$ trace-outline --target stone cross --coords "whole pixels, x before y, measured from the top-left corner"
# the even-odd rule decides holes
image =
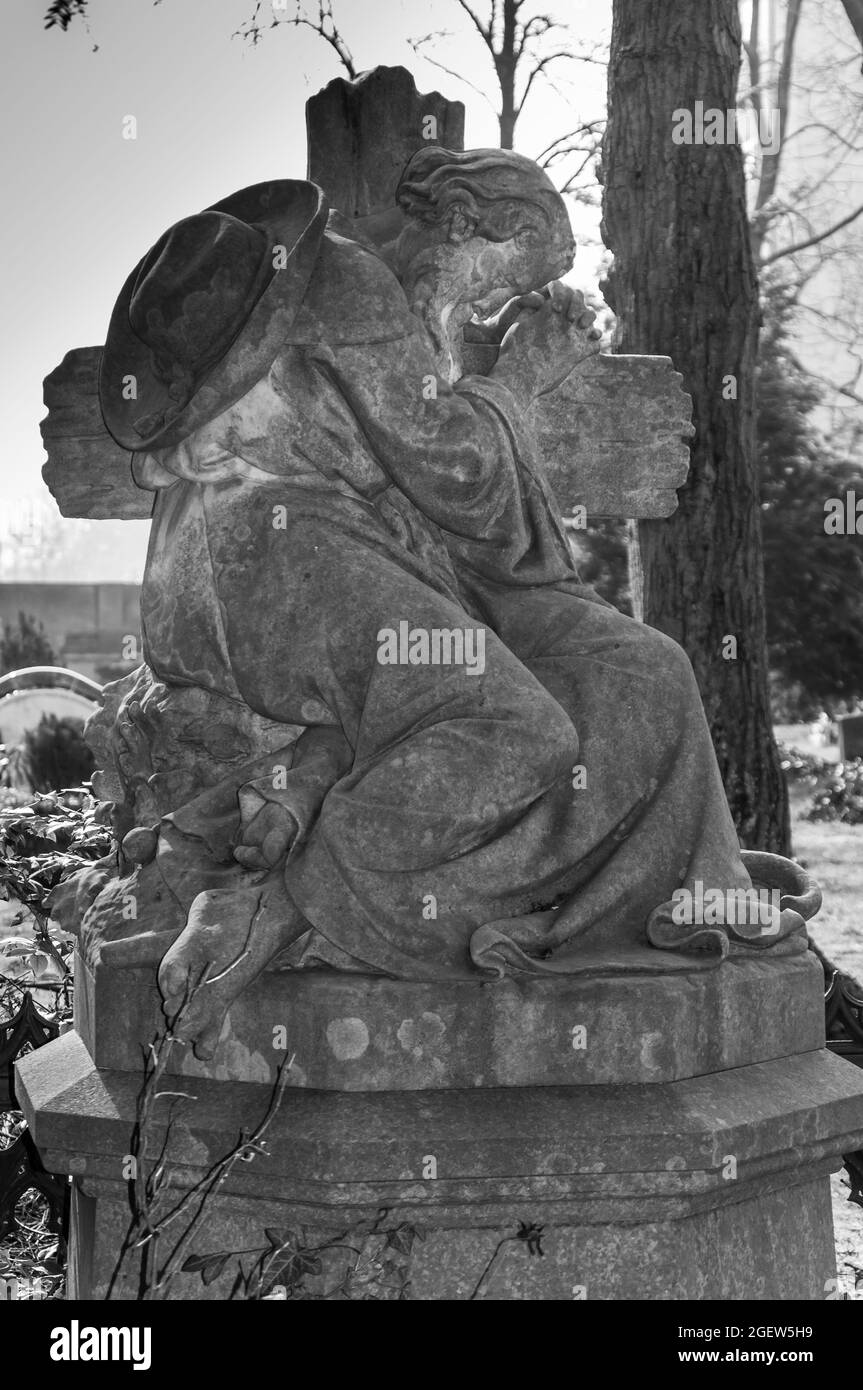
[[[668,357],[599,354],[585,361],[533,406],[530,422],[550,480],[564,514],[582,506],[588,517],[648,518],[669,516],[677,507],[677,492],[688,472],[691,401]],[[350,220],[391,209],[399,176],[411,156],[428,142],[463,150],[464,107],[436,93],[419,94],[407,69],[378,67],[351,82],[338,77],[307,103],[308,177],[324,189],[332,206]],[[94,433],[93,424],[101,347],[73,349],[44,382],[44,401],[50,412],[40,425],[48,458],[42,473],[64,517],[142,519],[151,516],[154,494],[136,486],[131,469],[132,455],[123,451],[105,430]],[[486,349],[489,369],[496,349]]]

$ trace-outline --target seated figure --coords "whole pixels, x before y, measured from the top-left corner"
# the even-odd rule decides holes
[[[524,974],[680,969],[715,964],[731,949],[803,950],[812,897],[787,861],[741,854],[689,659],[670,638],[622,615],[579,581],[557,504],[541,469],[525,418],[531,405],[597,350],[597,333],[581,295],[559,283],[575,254],[565,203],[536,164],[507,150],[452,152],[431,146],[405,168],[391,215],[349,225],[310,183],[288,180],[249,188],[168,230],[128,279],[115,309],[102,362],[101,410],[113,438],[136,455],[136,481],[157,493],[141,606],[145,667],[110,691],[90,734],[104,767],[99,792],[113,803],[121,857],[60,887],[56,911],[105,965],[157,962],[166,1011],[201,1056],[212,1055],[229,1003],[264,969],[333,968],[410,980],[458,981]],[[774,914],[760,921],[679,922],[675,892],[750,890],[750,869],[785,892]],[[480,319],[501,348],[488,375],[466,372],[465,326]]]

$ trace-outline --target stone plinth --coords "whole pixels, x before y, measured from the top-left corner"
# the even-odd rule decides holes
[[[813,956],[806,954],[779,959],[731,959],[720,969],[661,975],[632,974],[518,979],[439,986],[323,971],[265,974],[232,1006],[214,1059],[199,1064],[187,1048],[178,1052],[171,1071],[241,1082],[272,1082],[285,1053],[292,1057],[291,1086],[336,1091],[387,1091],[542,1085],[595,1085],[669,1082],[816,1049],[824,1046],[823,971]],[[152,970],[91,971],[80,961],[76,973],[76,1027],[99,1069],[140,1072],[141,1041],[154,1038],[161,1023],[160,1000]],[[655,969],[655,950],[629,956]]]
[[[418,986],[321,976],[304,987],[321,991],[321,1016],[315,1019],[300,976],[267,978],[256,997],[272,1050],[272,1024],[283,1019],[306,1059],[300,1084],[287,1092],[268,1136],[268,1156],[238,1165],[213,1202],[211,1220],[193,1248],[199,1254],[264,1245],[264,1229],[301,1229],[308,1246],[378,1218],[381,1234],[403,1224],[419,1231],[402,1271],[417,1299],[819,1299],[835,1275],[828,1176],[863,1140],[863,1074],[823,1049],[823,1008],[813,961],[733,962],[705,974],[482,986],[472,995],[474,1010],[441,989],[433,1010]],[[80,1033],[72,1031],[19,1063],[17,1088],[46,1167],[76,1174],[71,1294],[101,1299],[129,1216],[121,1166],[128,1151],[142,1069],[130,1042],[156,1018],[146,980],[136,998],[129,973],[111,994],[103,980],[79,980],[80,1024],[103,1064],[98,1069]],[[266,1111],[272,1086],[260,1079],[186,1078],[190,1094],[172,1130],[171,1150],[178,1184],[199,1179],[242,1131],[250,1132]],[[370,1043],[352,1060],[326,1047],[330,1008],[350,1008],[365,1022]],[[197,1275],[181,1276],[176,1298],[226,1298],[234,1277],[230,1269],[206,1289]],[[331,1292],[344,1273],[335,1252],[304,1286],[311,1293]],[[556,1041],[565,1021],[573,1054],[571,1028],[587,1027],[586,1046],[577,1062],[559,1060]],[[413,1049],[398,1040],[399,1026],[433,1012],[446,1026],[415,1032]],[[518,1234],[542,1226],[542,1259]],[[235,1012],[234,1031],[253,1029],[252,1016]],[[537,1083],[545,1038],[547,1084]],[[351,1060],[365,1067],[346,1085]],[[513,1066],[519,1040],[523,1045],[523,1070]],[[443,1069],[423,1063],[423,1046]],[[617,1025],[603,1034],[603,1010]],[[365,1233],[361,1247],[386,1238]],[[134,1297],[129,1285],[114,1296]]]

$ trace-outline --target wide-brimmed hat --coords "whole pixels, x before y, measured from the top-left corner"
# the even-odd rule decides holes
[[[128,277],[113,311],[101,365],[98,395],[105,424],[115,440],[126,449],[138,451],[175,445],[237,401],[268,371],[299,310],[319,251],[328,212],[325,196],[316,185],[300,180],[281,180],[252,186],[169,228]]]

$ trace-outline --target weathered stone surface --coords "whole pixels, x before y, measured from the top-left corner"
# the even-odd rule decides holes
[[[171,1070],[191,1076],[254,1082],[274,1080],[278,1064],[293,1056],[289,1085],[331,1091],[438,1090],[452,1088],[667,1082],[816,1049],[824,1046],[823,971],[813,956],[797,956],[778,961],[732,959],[719,971],[670,975],[509,980],[455,984],[445,991],[434,985],[321,972],[279,973],[263,976],[231,1007],[213,1060],[201,1064],[188,1049],[177,1050]],[[100,966],[93,972],[79,961],[76,973],[76,1027],[99,1068],[141,1073],[141,1041],[155,1036],[163,1020],[153,967],[118,972]]]
[[[342,1095],[297,1091],[287,1095],[269,1133],[269,1154],[228,1177],[215,1204],[206,1249],[235,1248],[238,1215],[245,1214],[245,1249],[265,1226],[304,1227],[309,1237],[374,1218],[385,1208],[385,1228],[407,1222],[427,1233],[411,1256],[417,1296],[426,1299],[469,1297],[497,1240],[515,1236],[521,1222],[544,1226],[553,1256],[547,1263],[505,1259],[485,1297],[552,1299],[582,1284],[589,1298],[820,1298],[834,1273],[827,1174],[863,1142],[860,1075],[854,1067],[822,1050],[671,1084],[588,1087],[541,1087]],[[134,1117],[138,1082],[131,1073],[97,1072],[81,1040],[69,1033],[19,1062],[17,1091],[44,1159],[53,1170],[75,1172],[83,1193],[109,1204],[122,1198],[120,1171]],[[266,1110],[269,1086],[201,1080],[173,1132],[171,1148],[178,1183],[196,1178],[225,1150],[229,1137],[253,1126]],[[108,1223],[88,1275],[96,1297],[118,1248]],[[189,1280],[180,1296],[201,1297],[201,1284]],[[88,1261],[83,1244],[74,1258],[79,1271]],[[213,1285],[210,1296],[225,1296],[224,1286]]]
[[[590,518],[604,516],[646,519],[671,515],[677,508],[677,491],[685,482],[689,467],[691,399],[682,388],[682,378],[668,358],[600,354],[588,362],[535,404],[531,413],[539,451],[562,511],[583,504]]]
[[[546,1225],[540,1240],[542,1257],[531,1257],[526,1241],[517,1235],[520,1223],[544,1214],[528,1198],[508,1223],[423,1228],[424,1238],[415,1240],[403,1275],[410,1280],[409,1297],[419,1301],[496,1300],[538,1301],[819,1300],[835,1287],[835,1259],[832,1248],[829,1180],[819,1177],[781,1188],[761,1190],[747,1200],[672,1221],[657,1220],[629,1225],[557,1223]],[[80,1238],[69,1266],[70,1297],[102,1299],[128,1222],[128,1209],[123,1192],[105,1181],[78,1181],[73,1189],[73,1219]],[[219,1197],[201,1252],[249,1248],[250,1242],[262,1243],[262,1229],[284,1229],[285,1210],[273,1201]],[[190,1300],[226,1300],[237,1269],[233,1260],[228,1271],[207,1288],[197,1275],[181,1275],[172,1297]],[[338,1286],[345,1273],[345,1254],[339,1262],[328,1256],[324,1278],[305,1280],[305,1290],[322,1294]],[[315,1247],[336,1234],[334,1227],[301,1227],[305,1244]],[[383,1241],[356,1238],[356,1248],[374,1257]],[[130,1280],[116,1292],[120,1298],[136,1296]],[[793,1252],[793,1259],[776,1259],[781,1251]]]
[[[590,517],[619,517],[641,519],[670,515],[677,507],[677,490],[685,482],[688,470],[691,402],[668,358],[601,354],[586,363],[533,407],[530,418],[540,456],[562,511],[584,504]],[[152,515],[155,493],[136,485],[131,468],[133,455],[116,445],[94,410],[101,348],[72,349],[45,382],[45,402],[50,411],[41,426],[48,459],[42,473],[64,517],[146,519]],[[497,354],[473,347],[474,361],[489,366]]]
[[[464,149],[464,104],[446,99],[439,93],[418,94],[411,74],[403,67],[376,67],[354,82],[337,77],[307,102],[308,178],[325,190],[333,206],[349,217],[365,217],[393,208],[397,183],[412,154],[431,143],[456,151]]]
[[[70,349],[59,366],[44,381],[44,401],[49,413],[41,423],[42,438],[48,458],[41,472],[63,516],[99,519],[147,519],[153,514],[154,492],[137,487],[131,468],[133,455],[119,446],[105,428],[98,403],[98,382],[102,347]]]
[[[798,889],[792,865],[771,860],[758,884],[776,901],[739,919],[725,899],[749,892],[751,862],[740,854],[693,673],[684,653],[664,636],[626,619],[580,583],[550,479],[585,478],[566,501],[601,511],[605,476],[616,469],[621,498],[665,514],[685,469],[688,402],[668,359],[600,359],[598,329],[582,295],[560,283],[576,250],[565,202],[539,166],[511,150],[454,151],[428,142],[425,105],[406,73],[377,70],[353,84],[334,83],[309,116],[331,154],[329,181],[353,172],[348,215],[330,221],[325,191],[307,181],[277,180],[237,192],[169,229],[120,289],[101,362],[98,407],[114,438],[136,452],[135,477],[158,494],[141,606],[149,669],[106,697],[115,728],[97,736],[112,762],[95,784],[111,802],[122,854],[59,889],[53,907],[80,936],[88,959],[116,967],[160,962],[160,989],[200,1059],[213,1055],[226,1009],[266,967],[339,971],[450,984],[515,976],[593,975],[603,951],[618,971],[680,971],[682,953],[697,952],[692,969],[716,966],[732,947],[799,953],[818,894]],[[712,918],[677,916],[675,894],[705,889],[724,900]],[[469,371],[468,329],[495,353],[485,371]],[[212,704],[223,734],[210,746],[201,727]],[[254,738],[242,738],[243,715],[254,711]],[[653,962],[623,960],[651,944]],[[377,191],[395,215],[377,216]]]

